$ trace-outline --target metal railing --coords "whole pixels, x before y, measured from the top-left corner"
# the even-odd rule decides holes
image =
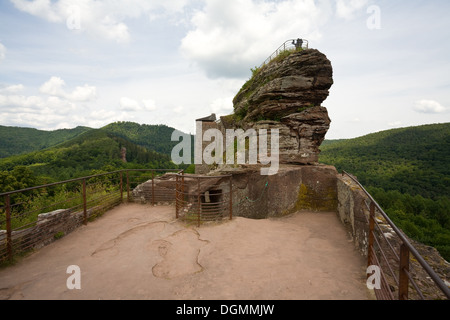
[[[308,49],[309,48],[309,44],[308,40],[303,39],[290,39],[285,42],[273,53],[260,65],[260,68],[269,63],[274,59],[281,53],[287,51],[292,51],[304,49]],[[298,41],[300,40],[300,44]]]
[[[366,194],[368,201],[366,204],[370,213],[369,218],[367,222],[369,226],[368,243],[368,266],[377,266],[380,270],[381,285],[374,290],[378,300],[408,300],[409,298],[424,300],[428,298],[435,299],[450,299],[450,290],[440,277],[431,267],[398,227],[392,221],[379,205],[353,175],[343,171],[343,175],[350,177],[362,190]],[[441,294],[435,297],[430,291],[429,287],[433,285],[438,288]],[[397,289],[398,293],[394,296],[392,288]],[[414,293],[410,291],[414,288]],[[427,293],[423,293],[426,289]]]
[[[127,170],[127,198],[129,202],[134,202],[149,203],[153,205],[160,203],[175,203],[175,180],[172,176],[184,171],[176,170],[154,169],[150,171],[145,169],[140,170]],[[165,175],[160,176],[161,172]]]
[[[193,175],[186,175],[183,173],[176,175],[176,218],[178,218],[193,222],[199,226],[203,222],[220,220],[227,216],[231,221],[233,215],[232,194],[232,175],[211,176]]]
[[[149,181],[153,184],[156,177],[163,173],[171,172],[180,173],[181,170],[149,169],[142,170],[122,170],[83,177],[4,193],[0,194],[0,262],[7,260],[12,261],[15,255],[43,246],[68,233],[98,216],[104,212],[125,201],[130,202],[137,201],[133,191],[137,186]],[[175,188],[160,190],[153,188],[148,201],[154,204],[161,201],[175,201]]]

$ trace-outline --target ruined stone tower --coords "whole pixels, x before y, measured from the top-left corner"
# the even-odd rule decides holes
[[[214,113],[209,116],[202,118],[196,120],[196,127],[201,128],[200,132],[196,132],[196,143],[201,143],[202,147],[201,150],[202,152],[209,143],[202,140],[202,138],[205,132],[210,129],[218,129],[219,127],[216,121],[216,116]],[[195,174],[207,174],[210,170],[209,165],[205,163],[204,159],[202,159],[202,164],[195,164]]]

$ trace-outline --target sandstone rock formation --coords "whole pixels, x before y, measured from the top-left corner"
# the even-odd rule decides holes
[[[276,119],[296,113],[312,106],[320,106],[329,94],[329,90],[333,84],[331,63],[324,54],[314,49],[309,49],[291,53],[288,57],[275,59],[267,65],[263,67],[258,71],[254,72],[254,76],[247,82],[233,100],[235,114],[244,116],[244,122],[261,119]]]
[[[255,71],[253,76],[242,88],[233,100],[235,113],[231,116],[221,117],[221,123],[227,129],[236,128],[251,129],[279,129],[280,135],[280,163],[295,164],[314,164],[318,163],[319,148],[325,137],[331,122],[326,108],[321,105],[328,96],[333,82],[333,73],[331,63],[324,54],[314,49],[291,52],[287,57],[281,56],[260,69]]]

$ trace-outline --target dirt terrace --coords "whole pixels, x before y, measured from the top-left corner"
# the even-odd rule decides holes
[[[124,204],[108,212],[104,216],[24,258],[16,265],[0,270],[0,299],[137,299],[182,300],[363,300],[372,299],[365,284],[365,261],[360,257],[335,213],[321,213],[299,212],[286,217],[266,220],[253,220],[237,217],[231,221],[203,224],[200,228],[175,220],[174,207],[167,206],[157,207],[135,204]],[[72,275],[67,273],[69,265],[78,265],[81,271],[81,289],[67,289],[67,279]]]

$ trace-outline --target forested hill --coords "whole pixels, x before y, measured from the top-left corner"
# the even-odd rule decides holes
[[[334,141],[329,141],[321,146],[322,152],[320,158],[320,162],[334,165],[340,171],[344,170],[357,176],[359,180],[363,185],[382,188],[386,190],[395,190],[413,195],[419,195],[430,198],[436,199],[441,196],[450,195],[450,123],[445,123],[389,130],[354,139]]]
[[[344,170],[357,176],[359,181],[363,184],[394,222],[398,226],[409,236],[418,241],[436,248],[446,260],[450,262],[450,123],[389,130],[354,139],[335,141],[328,141],[321,146],[322,152],[320,162],[333,165],[340,171]]]
[[[171,161],[170,156],[155,152],[136,145],[131,142],[111,134],[101,129],[94,129],[80,135],[69,141],[47,149],[0,159],[0,172],[8,173],[20,166],[25,166],[32,172],[34,176],[46,180],[42,182],[67,180],[67,179],[93,174],[95,170],[112,171],[125,168],[177,168]],[[122,148],[126,149],[126,162],[122,161],[121,152]]]
[[[173,147],[179,143],[178,141],[173,142],[171,139],[172,134],[175,129],[164,125],[153,125],[139,124],[131,122],[115,122],[101,128],[106,131],[129,141],[135,144],[160,153],[171,155]],[[193,136],[191,136],[191,140],[193,141]]]
[[[138,169],[151,169],[178,168],[172,162],[170,156],[172,146],[179,142],[170,142],[171,134],[175,129],[165,126],[140,125],[135,123],[125,122],[120,122],[112,124],[100,129],[93,129],[84,127],[46,132],[34,129],[3,127],[4,131],[0,137],[0,141],[9,141],[4,143],[9,153],[15,152],[15,154],[0,159],[0,173],[5,177],[11,176],[14,169],[18,167],[25,167],[37,179],[36,183],[65,180],[91,174],[97,170],[110,171],[127,168]],[[126,162],[122,161],[122,148],[126,149]],[[0,180],[0,186],[7,187]],[[13,136],[21,136],[15,140]],[[35,151],[25,152],[30,149]]]
[[[64,129],[49,131],[40,130],[32,128],[12,127],[0,126],[0,159],[14,155],[23,154],[29,152],[40,150],[54,146],[71,139],[87,131],[92,130],[91,128],[79,126],[73,129]]]
[[[0,126],[0,158],[5,158],[10,156],[23,154],[44,149],[55,146],[68,141],[86,132],[95,129],[80,126],[72,129],[63,129],[51,131],[47,131],[29,128]],[[130,122],[114,122],[102,128],[105,131],[123,139],[150,150],[163,154],[170,155],[173,148],[178,142],[172,142],[171,138],[174,128],[164,125],[149,125]]]

